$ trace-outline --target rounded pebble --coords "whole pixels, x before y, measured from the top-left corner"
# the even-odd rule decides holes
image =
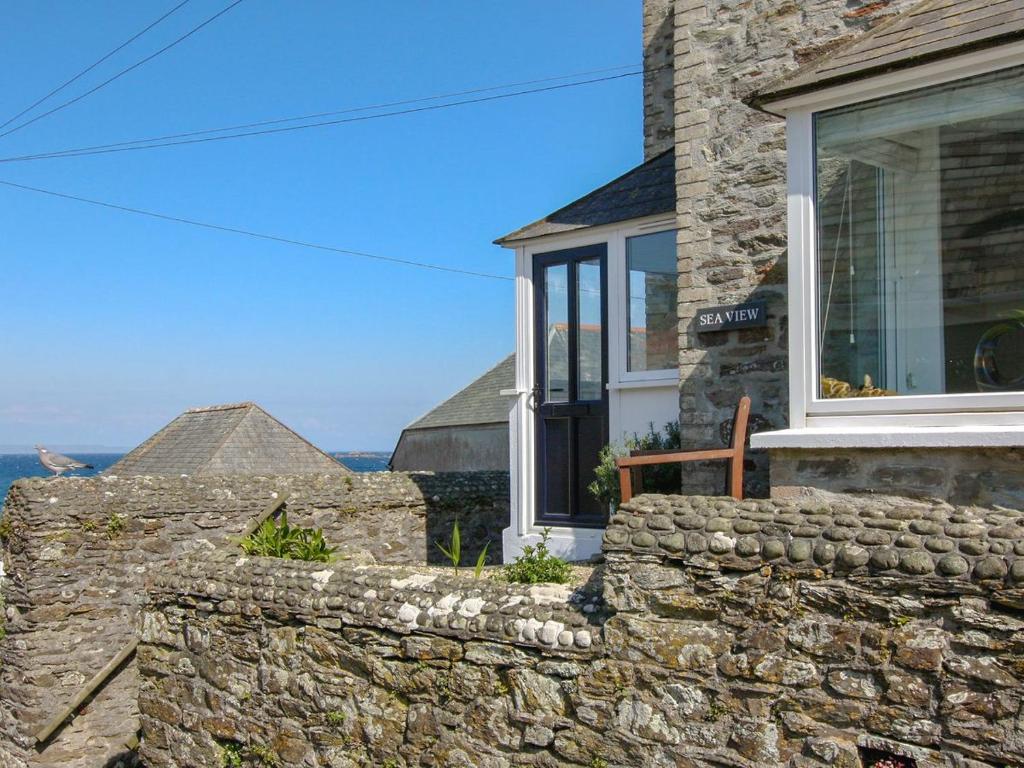
[[[904,548],[911,548],[918,549],[922,547],[922,541],[920,537],[916,535],[908,533],[905,533],[898,536],[894,542],[897,547]]]
[[[819,542],[815,547],[813,553],[814,561],[820,565],[827,565],[831,564],[835,557],[835,546],[827,542]]]
[[[914,575],[924,575],[930,573],[934,570],[934,563],[931,557],[926,553],[919,551],[909,551],[902,554],[900,558],[899,567],[902,572]]]
[[[851,569],[861,567],[867,564],[870,556],[869,552],[865,548],[852,544],[848,544],[841,547],[837,553],[837,562],[840,566]]]
[[[945,553],[950,552],[954,549],[955,545],[952,540],[939,536],[929,536],[923,542],[925,548],[932,552],[939,553]]]
[[[743,537],[738,540],[735,548],[738,555],[745,557],[749,557],[758,554],[761,550],[761,543],[757,538],[751,537]]]
[[[771,539],[764,542],[762,549],[762,556],[767,560],[774,560],[785,556],[785,548],[784,543],[776,539]]]
[[[938,562],[938,571],[942,574],[948,576],[961,576],[969,572],[970,566],[966,559],[959,555],[953,554],[945,554]]]
[[[1008,569],[1005,560],[999,557],[989,556],[981,559],[975,565],[973,573],[975,578],[982,580],[1002,579],[1007,575]]]
[[[899,552],[891,548],[881,548],[873,552],[869,558],[869,562],[872,568],[879,570],[891,570],[897,568],[899,564]]]
[[[789,549],[789,558],[792,562],[797,563],[806,561],[810,559],[812,552],[811,542],[807,540],[799,539],[790,542]]]

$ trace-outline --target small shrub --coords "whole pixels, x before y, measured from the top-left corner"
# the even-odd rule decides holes
[[[504,575],[508,582],[529,584],[544,583],[555,583],[564,584],[570,579],[571,567],[568,562],[550,553],[547,543],[550,535],[550,528],[545,528],[540,542],[536,545],[525,545],[523,551],[515,560],[504,567]]]
[[[288,525],[287,513],[282,513],[279,522],[269,518],[254,532],[239,543],[246,554],[316,562],[330,562],[336,547],[329,546],[320,528],[314,529]]]
[[[88,533],[92,532],[96,530],[97,524],[95,520],[91,518],[86,518],[81,521],[80,526],[82,531]]]
[[[232,742],[220,744],[220,764],[221,768],[239,768],[243,765],[242,748],[239,744]]]
[[[124,532],[126,525],[126,518],[118,513],[112,513],[108,519],[106,527],[107,538],[112,540],[117,538]]]
[[[6,542],[10,537],[12,533],[12,526],[9,517],[4,517],[0,519],[0,541]]]
[[[255,745],[249,747],[246,751],[253,764],[265,768],[277,768],[280,764],[280,760],[277,754],[271,748],[259,745]]]
[[[608,768],[608,762],[604,759],[600,757],[594,757],[589,764],[589,768]]]
[[[346,721],[346,717],[345,713],[339,710],[331,710],[324,715],[327,723],[334,726],[340,726]]]
[[[609,445],[604,446],[599,453],[599,465],[594,469],[595,480],[588,485],[587,489],[596,499],[606,504],[617,504],[621,498],[618,470],[614,463],[617,458],[628,455],[632,450],[666,450],[679,449],[681,445],[681,434],[678,422],[669,422],[664,425],[663,431],[656,431],[652,422],[649,426],[649,432],[645,435],[634,434],[632,438],[628,439],[624,447]],[[682,473],[680,465],[676,464],[650,465],[643,468],[644,490],[648,492],[678,494],[682,486]]]

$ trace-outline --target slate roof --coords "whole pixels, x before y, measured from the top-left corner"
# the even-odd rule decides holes
[[[770,85],[749,100],[755,107],[787,97],[951,56],[1024,38],[1024,0],[926,0],[885,22],[859,38]]]
[[[336,460],[297,434],[254,403],[243,403],[190,409],[179,416],[108,469],[104,474],[124,476],[147,475],[260,475],[322,473],[342,474],[350,471]]]
[[[607,184],[547,216],[497,239],[496,243],[502,245],[517,241],[589,227],[613,223],[652,215],[675,212],[676,198],[674,151],[668,150],[631,170]]]
[[[508,423],[511,397],[498,394],[501,390],[515,388],[515,355],[511,354],[466,387],[406,427],[406,430],[465,425]]]

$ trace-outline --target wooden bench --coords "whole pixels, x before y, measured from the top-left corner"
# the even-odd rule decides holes
[[[628,502],[633,496],[633,471],[640,472],[642,467],[659,464],[678,463],[712,460],[728,460],[726,493],[737,499],[743,499],[743,465],[747,428],[750,410],[750,398],[743,395],[738,404],[733,418],[732,443],[730,448],[691,451],[669,450],[631,452],[630,456],[617,459],[616,463],[619,473],[622,503]]]

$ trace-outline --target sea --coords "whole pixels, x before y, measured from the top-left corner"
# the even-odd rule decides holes
[[[29,454],[0,454],[0,502],[5,498],[11,483],[18,478],[29,477],[46,477],[52,474],[40,464],[37,453]],[[391,453],[379,452],[337,452],[332,454],[342,463],[356,472],[369,472],[386,470]],[[71,473],[64,473],[64,477],[73,476],[86,477],[98,474],[117,462],[125,454],[119,453],[75,453],[72,458],[93,465],[93,469],[81,470]]]

